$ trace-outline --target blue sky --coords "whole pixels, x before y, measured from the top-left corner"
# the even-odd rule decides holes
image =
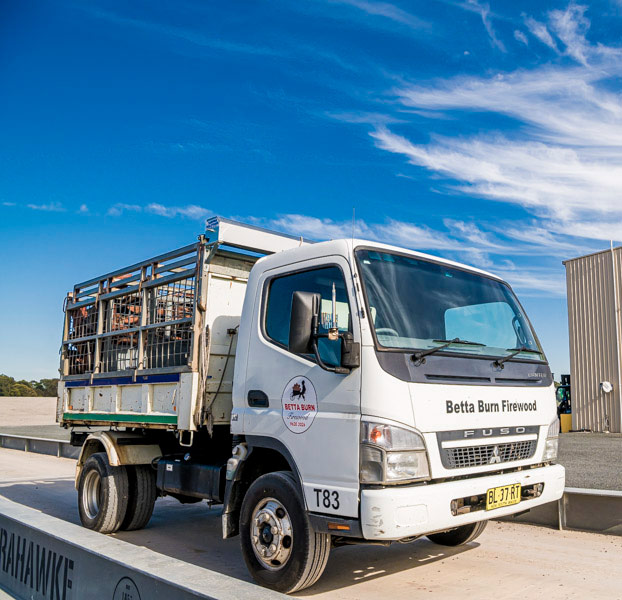
[[[605,248],[622,238],[622,39],[622,1],[612,0],[585,5],[563,2],[430,1],[425,3],[364,0],[193,2],[51,2],[26,0],[4,6],[0,27],[0,260],[0,372],[31,379],[56,375],[64,294],[75,282],[193,241],[202,232],[204,218],[217,214],[319,239],[350,236],[352,209],[356,208],[357,234],[455,259],[498,273],[514,286],[533,322],[556,374],[569,371],[564,259]]]

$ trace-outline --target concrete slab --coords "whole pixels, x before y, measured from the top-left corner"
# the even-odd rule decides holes
[[[560,531],[522,524],[492,522],[477,541],[460,548],[444,548],[423,539],[404,545],[397,544],[390,547],[360,546],[333,549],[325,574],[315,586],[296,595],[300,597],[333,600],[363,600],[389,597],[393,600],[429,598],[431,593],[448,600],[494,596],[504,600],[543,596],[550,600],[579,599],[605,597],[612,600],[622,600],[622,587],[619,581],[619,566],[622,561],[622,538],[574,531]],[[145,530],[107,536],[92,534],[105,539],[118,539],[188,563],[222,573],[242,583],[251,581],[239,552],[239,539],[222,540],[220,532],[220,509],[207,509],[205,503],[183,506],[172,499],[157,501],[153,519]],[[72,523],[78,523],[76,503],[77,495],[73,486],[74,461],[0,449],[0,495]]]
[[[0,583],[7,590],[23,598],[47,597],[61,599],[99,598],[112,600],[149,598],[155,600],[167,600],[174,598],[181,600],[205,599],[210,600],[276,600],[284,596],[232,578],[217,572],[195,566],[74,525],[19,504],[0,498]]]
[[[0,600],[12,600],[16,599],[16,596],[5,591],[0,587]]]

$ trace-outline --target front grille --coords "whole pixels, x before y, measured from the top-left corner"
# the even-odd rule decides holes
[[[509,443],[505,443],[452,448],[440,448],[442,462],[444,467],[448,469],[464,468],[504,463],[531,458],[535,452],[537,444],[537,440],[528,440]]]

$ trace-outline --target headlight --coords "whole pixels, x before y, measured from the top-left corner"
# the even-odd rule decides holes
[[[558,417],[550,425],[548,429],[543,458],[544,461],[552,461],[557,459],[558,453],[558,449],[560,426]]]
[[[427,455],[424,441],[420,434],[406,429],[389,425],[369,422],[361,422],[360,480],[364,483],[400,483],[419,480],[429,479],[429,469]]]
[[[560,431],[560,423],[559,418],[556,418],[550,425],[548,429],[547,436],[547,438],[551,438],[555,437],[556,439],[559,435]]]

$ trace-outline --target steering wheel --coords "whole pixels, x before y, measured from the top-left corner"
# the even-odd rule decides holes
[[[389,335],[397,337],[400,337],[400,334],[395,330],[391,328],[385,328],[377,328],[376,330],[376,334],[379,335]]]

